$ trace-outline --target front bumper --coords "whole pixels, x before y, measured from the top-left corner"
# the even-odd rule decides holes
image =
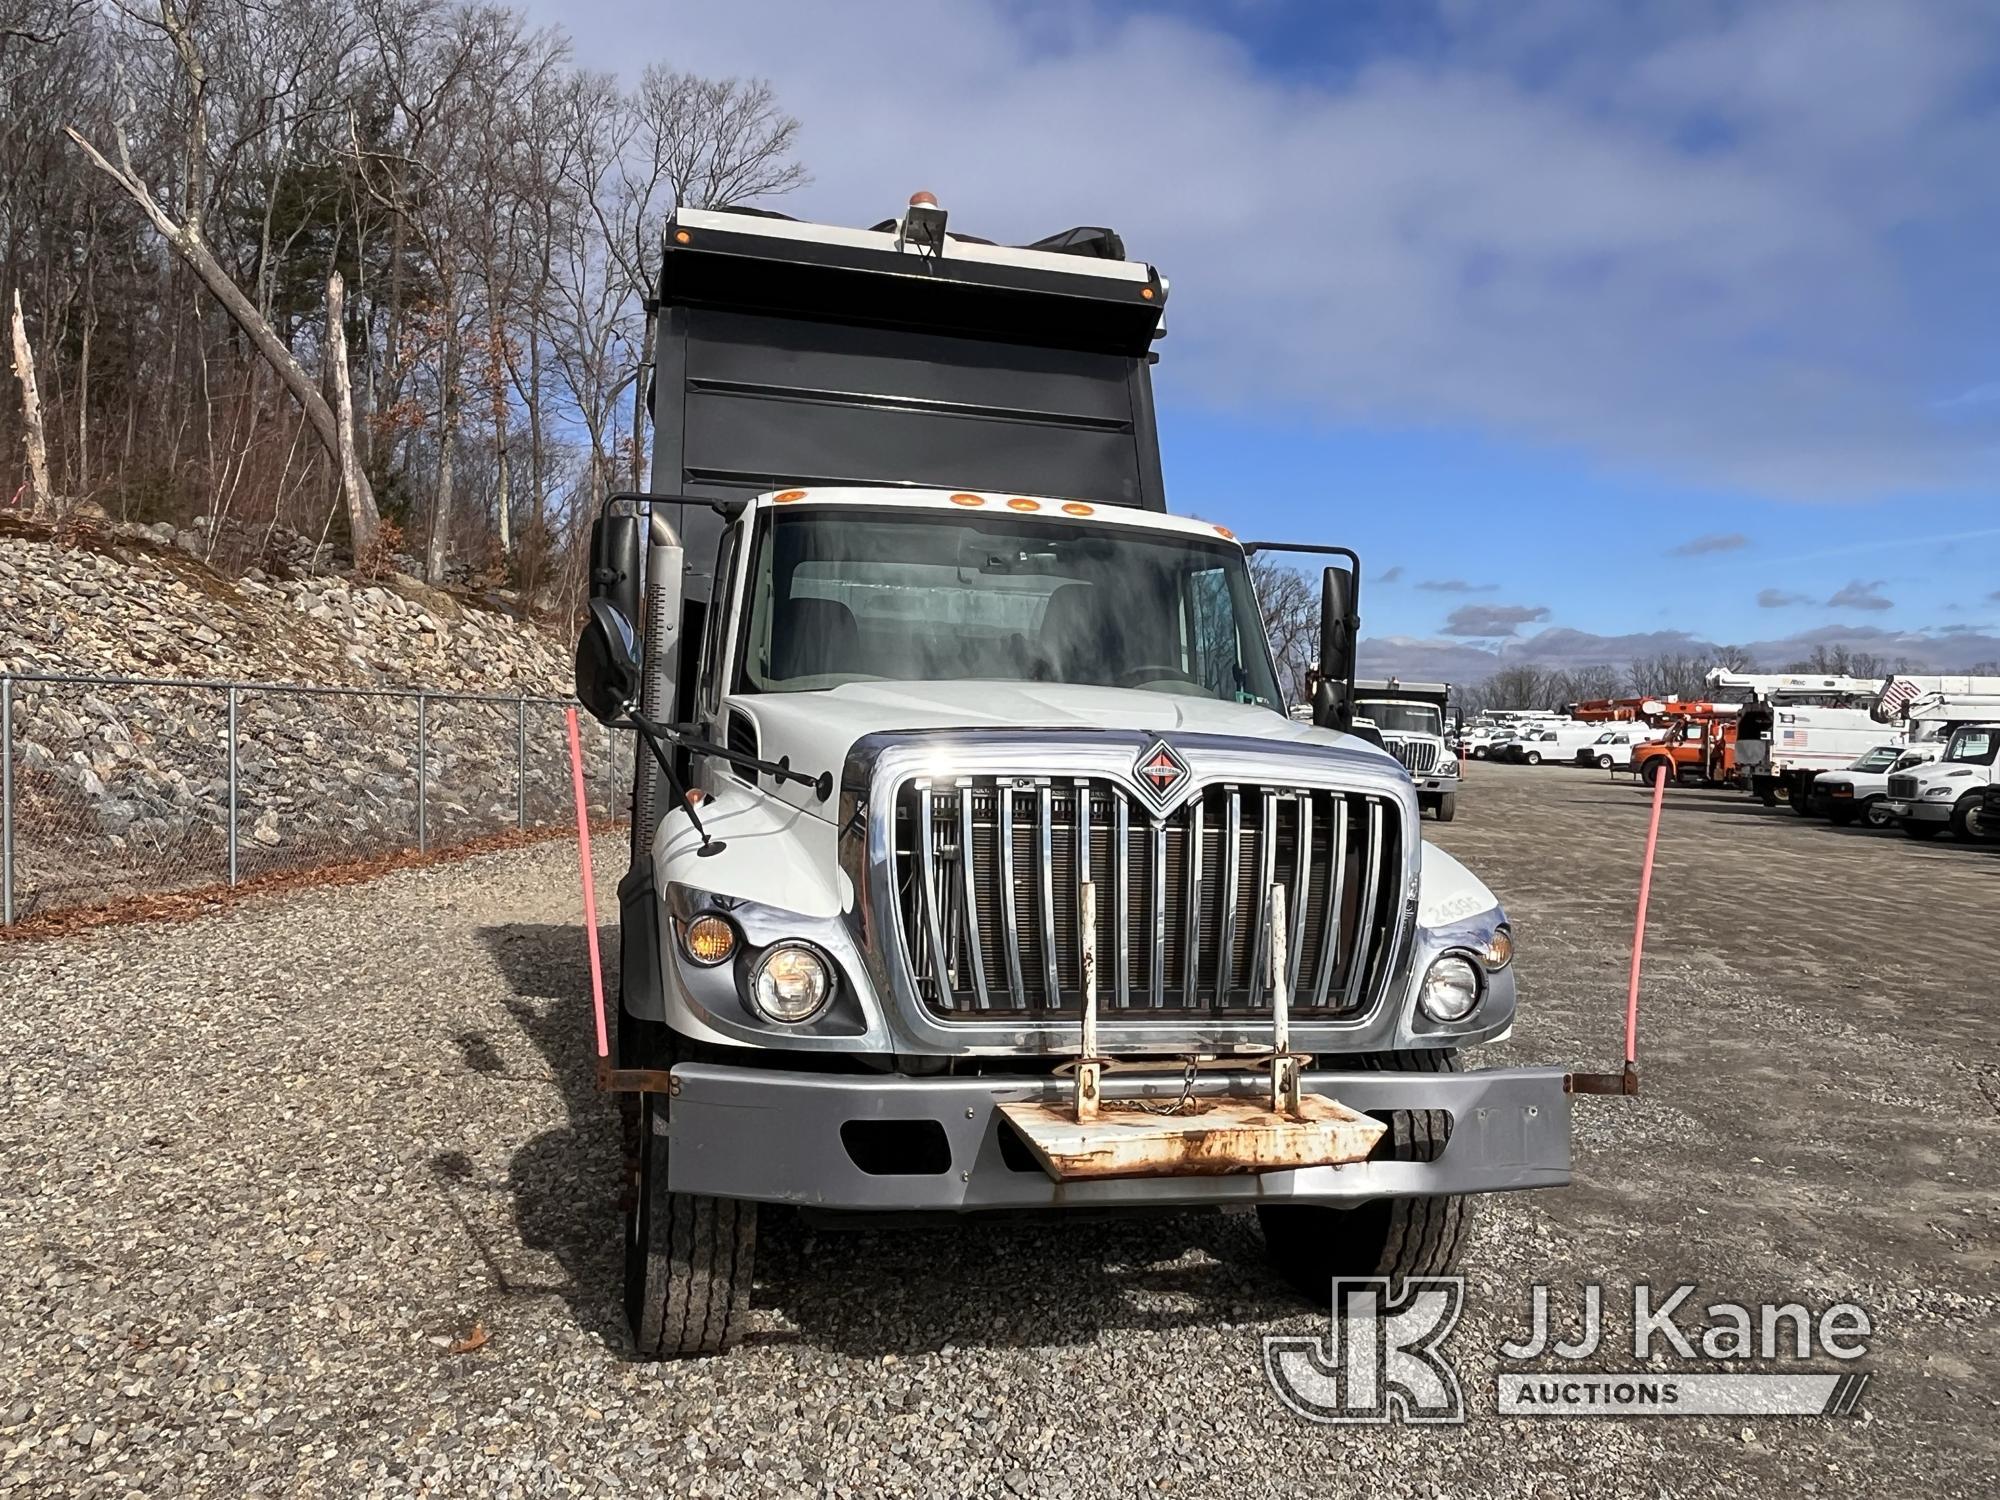
[[[1344,1204],[1383,1197],[1484,1192],[1567,1185],[1570,1179],[1569,1103],[1562,1069],[1531,1068],[1442,1073],[1319,1072],[1305,1074],[1304,1087],[1365,1113],[1421,1109],[1450,1112],[1449,1142],[1434,1161],[1385,1161],[1236,1176],[1131,1178],[1057,1184],[1012,1140],[1003,1150],[1000,1102],[1036,1098],[1057,1102],[1072,1096],[1065,1079],[927,1078],[839,1075],[689,1063],[675,1066],[664,1127],[669,1137],[668,1186],[675,1191],[839,1210],[963,1211],[1249,1204],[1274,1202]],[[887,1121],[945,1146],[914,1173],[865,1172],[850,1147],[850,1124]],[[1147,1078],[1114,1073],[1105,1078],[1106,1098],[1178,1097],[1179,1075]],[[1198,1090],[1242,1092],[1269,1085],[1263,1074],[1208,1074]]]
[[[1459,789],[1461,778],[1457,776],[1426,775],[1413,777],[1414,784],[1421,795],[1437,795],[1453,793]]]
[[[1950,821],[1954,804],[1952,799],[1921,799],[1909,800],[1896,799],[1884,801],[1884,808],[1892,816],[1914,822],[1946,824]]]

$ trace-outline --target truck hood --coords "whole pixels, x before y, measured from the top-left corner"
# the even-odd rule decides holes
[[[1324,746],[1333,751],[1365,757],[1373,764],[1397,762],[1364,740],[1294,721],[1270,708],[1206,698],[1129,689],[997,681],[910,683],[855,683],[816,692],[744,695],[729,701],[757,725],[760,754],[769,760],[788,756],[794,768],[815,775],[828,770],[838,776],[855,741],[869,734],[956,729],[998,728],[1051,732],[1104,730],[1159,734],[1186,733]],[[783,796],[805,809],[830,817],[832,804],[818,804],[810,789],[787,784]]]

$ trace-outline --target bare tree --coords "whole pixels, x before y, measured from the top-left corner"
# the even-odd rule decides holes
[[[1306,673],[1316,660],[1319,646],[1320,601],[1303,573],[1267,557],[1255,557],[1251,564],[1251,578],[1279,674],[1278,688],[1287,705],[1306,702]]]
[[[45,516],[51,505],[46,444],[34,358],[23,315],[20,293],[17,287],[13,294],[11,324],[14,370],[21,389],[21,403],[25,432],[26,453],[29,470],[27,511],[32,518]]]

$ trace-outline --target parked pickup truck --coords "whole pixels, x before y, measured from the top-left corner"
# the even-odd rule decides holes
[[[1424,842],[1410,770],[1352,731],[1360,559],[1342,547],[1238,541],[1224,526],[1166,512],[1149,375],[1168,283],[1106,230],[1074,231],[1022,248],[954,237],[936,204],[918,200],[888,228],[856,231],[749,214],[680,210],[666,226],[652,392],[655,494],[610,496],[594,529],[589,623],[577,648],[577,696],[592,713],[643,738],[624,881],[615,1054],[599,1076],[630,1099],[624,1305],[644,1358],[718,1352],[744,1331],[760,1204],[784,1204],[836,1225],[890,1214],[1255,1207],[1277,1271],[1322,1303],[1333,1276],[1442,1274],[1458,1257],[1477,1194],[1568,1183],[1570,1092],[1592,1080],[1544,1066],[1465,1067],[1468,1050],[1510,1033],[1517,1001],[1512,932],[1498,898],[1453,856]],[[1251,557],[1326,553],[1312,723],[1289,719],[1251,582]]]
[[[1575,764],[1607,770],[1630,768],[1636,746],[1653,742],[1659,733],[1644,723],[1632,723],[1604,729],[1588,744],[1577,749],[1574,758]]]
[[[1861,822],[1872,828],[1889,827],[1896,821],[1886,802],[1890,777],[1935,759],[1941,747],[1933,741],[1907,745],[1889,744],[1872,747],[1845,770],[1820,773],[1810,786],[1808,811],[1826,816],[1838,826]]]

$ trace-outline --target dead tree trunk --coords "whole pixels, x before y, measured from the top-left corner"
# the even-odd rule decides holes
[[[52,509],[45,435],[33,354],[27,335],[19,290],[13,294],[12,315],[12,333],[14,368],[20,386],[29,472],[28,513],[32,519],[45,519]]]
[[[132,167],[122,129],[118,138],[121,166],[108,161],[77,129],[65,126],[65,133],[94,163],[125,190],[157,230],[250,339],[255,348],[303,409],[323,448],[337,466],[342,460],[338,424],[330,405],[287,346],[217,262],[196,227],[178,224],[165,212]],[[356,467],[353,479],[371,511],[375,508],[367,475]]]
[[[344,280],[337,270],[329,276],[327,294],[328,313],[327,354],[332,376],[337,434],[338,471],[349,520],[352,550],[357,564],[375,539],[380,517],[357,453],[351,383],[344,328]]]

